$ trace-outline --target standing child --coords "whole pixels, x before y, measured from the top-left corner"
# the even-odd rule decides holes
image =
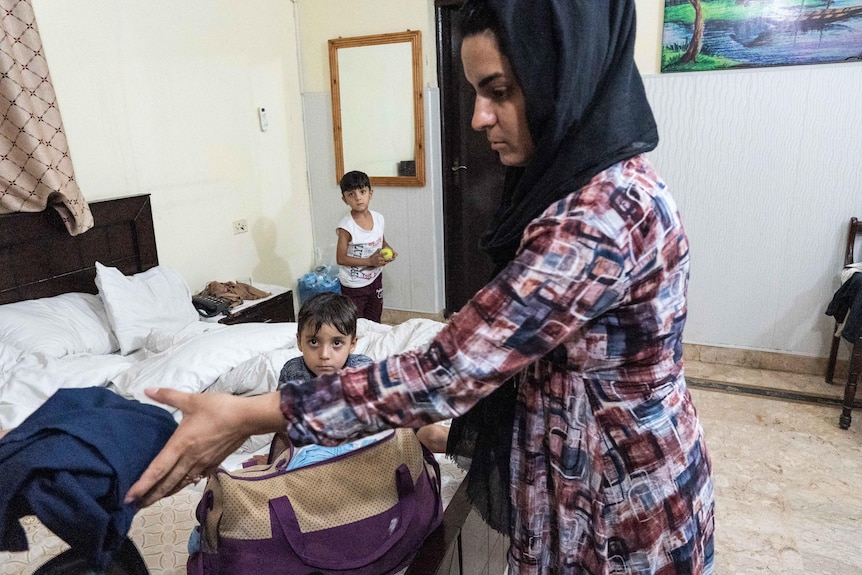
[[[368,175],[359,171],[352,171],[345,174],[340,181],[343,201],[351,208],[351,212],[340,221],[337,227],[338,240],[336,254],[336,262],[340,266],[339,277],[342,287],[342,293],[351,299],[357,307],[359,317],[380,323],[383,306],[382,267],[395,260],[398,255],[386,241],[384,235],[384,219],[382,215],[368,208],[373,194]]]

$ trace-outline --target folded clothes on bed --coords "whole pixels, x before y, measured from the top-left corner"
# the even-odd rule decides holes
[[[230,281],[226,282],[210,281],[202,291],[196,294],[200,296],[212,296],[228,300],[232,309],[245,301],[259,299],[270,296],[272,294],[248,284],[241,282],[234,282]]]
[[[164,409],[124,398],[103,388],[60,389],[19,426],[0,440],[0,475],[3,479],[3,487],[0,491],[0,551],[23,551],[28,549],[26,535],[18,520],[25,515],[36,515],[44,525],[71,546],[76,553],[91,558],[94,567],[105,568],[122,544],[137,510],[134,505],[123,503],[125,493],[166,443],[176,427],[173,417]]]

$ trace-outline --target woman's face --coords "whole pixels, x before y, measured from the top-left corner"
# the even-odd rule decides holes
[[[469,36],[462,41],[461,55],[466,78],[473,87],[476,95],[471,125],[473,129],[485,132],[493,150],[498,153],[501,163],[507,166],[525,166],[535,153],[534,144],[527,125],[524,96],[507,59],[500,51],[496,37],[491,31],[482,34]]]

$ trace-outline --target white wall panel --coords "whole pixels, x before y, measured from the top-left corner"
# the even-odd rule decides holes
[[[659,125],[661,142],[651,156],[678,201],[691,243],[692,265],[686,342],[821,356],[827,355],[832,320],[823,313],[837,282],[848,218],[862,214],[862,112],[858,103],[858,86],[862,86],[862,66],[855,64],[647,76],[644,81]]]
[[[385,308],[438,314],[443,308],[442,197],[440,176],[439,89],[427,87],[424,94],[426,129],[425,139],[426,159],[426,185],[422,187],[393,187],[375,186],[370,208],[384,215],[386,223],[385,236],[399,253],[398,259],[384,269],[384,304]],[[331,95],[327,93],[304,93],[303,103],[313,224],[314,246],[334,258],[337,224],[350,210],[342,201],[339,187],[335,179],[334,152],[331,112]]]

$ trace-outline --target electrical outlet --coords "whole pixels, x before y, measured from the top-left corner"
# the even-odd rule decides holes
[[[233,233],[236,234],[244,233],[248,232],[248,224],[246,219],[240,219],[242,220],[237,220],[233,222]]]

